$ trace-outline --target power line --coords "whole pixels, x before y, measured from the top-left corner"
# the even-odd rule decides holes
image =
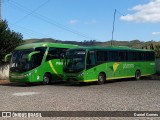
[[[72,29],[57,22],[51,19],[41,15],[35,12],[31,14],[33,16],[45,22],[50,24],[59,28],[67,31],[80,36],[86,38],[98,40],[89,36],[79,32]],[[11,3],[17,6],[19,6],[19,8],[21,8],[25,11],[29,12],[33,11],[29,9],[14,1],[10,1],[13,2]]]
[[[38,10],[50,1],[51,0],[48,0],[46,1],[39,6],[35,9],[33,10],[28,14],[24,16],[20,19],[18,20],[14,23],[13,24],[13,25],[17,23],[18,23],[23,20],[27,17],[32,14]]]
[[[52,37],[44,34],[36,31],[34,30],[29,29],[29,28],[17,25],[15,24],[17,23],[11,23],[11,26],[14,27],[15,26],[24,30],[27,30],[27,31],[32,32],[32,35],[34,35],[34,33],[41,35],[44,35],[46,37],[52,38],[53,36]],[[25,11],[27,13],[29,12],[27,10],[22,8],[24,12]],[[11,6],[17,9],[17,6],[15,7],[16,6]],[[54,39],[58,39],[56,38],[54,37]],[[25,32],[26,33],[28,32],[25,31]],[[11,5],[13,4],[8,4]],[[18,7],[20,7],[19,5]],[[35,15],[34,14],[34,16],[35,16]]]
[[[123,16],[126,16],[120,12],[120,11],[116,9],[117,13],[118,13]]]
[[[42,33],[38,32],[35,31],[30,29],[23,26],[18,25],[14,25],[14,27],[15,27],[25,30],[24,32],[27,34],[29,34],[33,36],[33,35],[37,34],[43,36],[41,35],[51,38],[51,36],[46,35]]]
[[[32,38],[33,34],[33,33],[25,31],[22,33],[24,34],[30,38]],[[14,26],[14,28],[23,29],[23,28],[16,26]]]
[[[52,38],[51,36],[49,36],[43,33],[38,32],[23,26],[17,25],[15,23],[11,23],[11,25],[9,26],[16,27],[25,30],[25,31],[22,31],[25,32],[25,34],[29,35],[28,34],[32,34],[32,37],[33,35],[37,34],[37,35],[41,35],[41,36],[44,35],[46,37]],[[17,8],[15,6],[12,7]],[[28,31],[26,32],[26,31]],[[56,39],[56,38],[54,37]]]
[[[64,26],[52,20],[41,15],[36,13],[37,14],[33,14],[33,16],[37,18],[37,17],[41,20],[46,22],[57,27],[67,31],[71,32],[80,36],[82,36],[86,38],[90,38],[89,37],[82,34],[69,29],[70,28],[67,28]],[[25,11],[30,11],[30,9],[23,7],[19,4],[17,2],[16,5],[20,5],[18,6],[24,9],[25,8]],[[13,1],[12,0],[12,2],[13,2]]]

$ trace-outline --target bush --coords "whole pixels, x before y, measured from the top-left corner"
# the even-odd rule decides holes
[[[0,66],[3,62],[3,58],[4,60],[5,55],[13,51],[15,48],[16,47],[22,43],[23,42],[22,38],[23,40],[23,37],[21,33],[17,33],[12,30],[9,29],[8,26],[7,22],[2,20],[1,22],[0,20]]]

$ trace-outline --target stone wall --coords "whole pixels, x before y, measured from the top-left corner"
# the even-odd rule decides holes
[[[7,79],[9,78],[9,65],[4,65],[6,66],[0,66],[0,80],[4,79],[2,80]]]

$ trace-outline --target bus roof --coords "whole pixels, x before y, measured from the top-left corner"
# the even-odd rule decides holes
[[[126,46],[94,46],[90,47],[81,47],[76,49],[86,49],[90,50],[94,49],[103,50],[131,50],[134,51],[132,50],[137,51],[152,51],[154,50],[140,49],[133,48]],[[75,49],[74,47],[73,49]]]
[[[66,44],[57,43],[45,42],[37,42],[39,43],[34,43],[26,44],[16,47],[15,50],[28,49],[40,47],[51,47],[64,48],[73,48],[78,47],[78,45]]]

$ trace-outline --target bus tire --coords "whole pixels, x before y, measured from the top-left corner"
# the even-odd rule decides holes
[[[48,73],[44,74],[43,80],[42,84],[45,85],[49,85],[51,81],[51,77],[50,74],[46,74]]]
[[[140,80],[141,76],[141,73],[138,69],[135,73],[135,78],[136,80]]]
[[[100,85],[104,84],[106,79],[104,74],[102,73],[100,73],[98,77],[98,83],[97,81],[98,85]]]

